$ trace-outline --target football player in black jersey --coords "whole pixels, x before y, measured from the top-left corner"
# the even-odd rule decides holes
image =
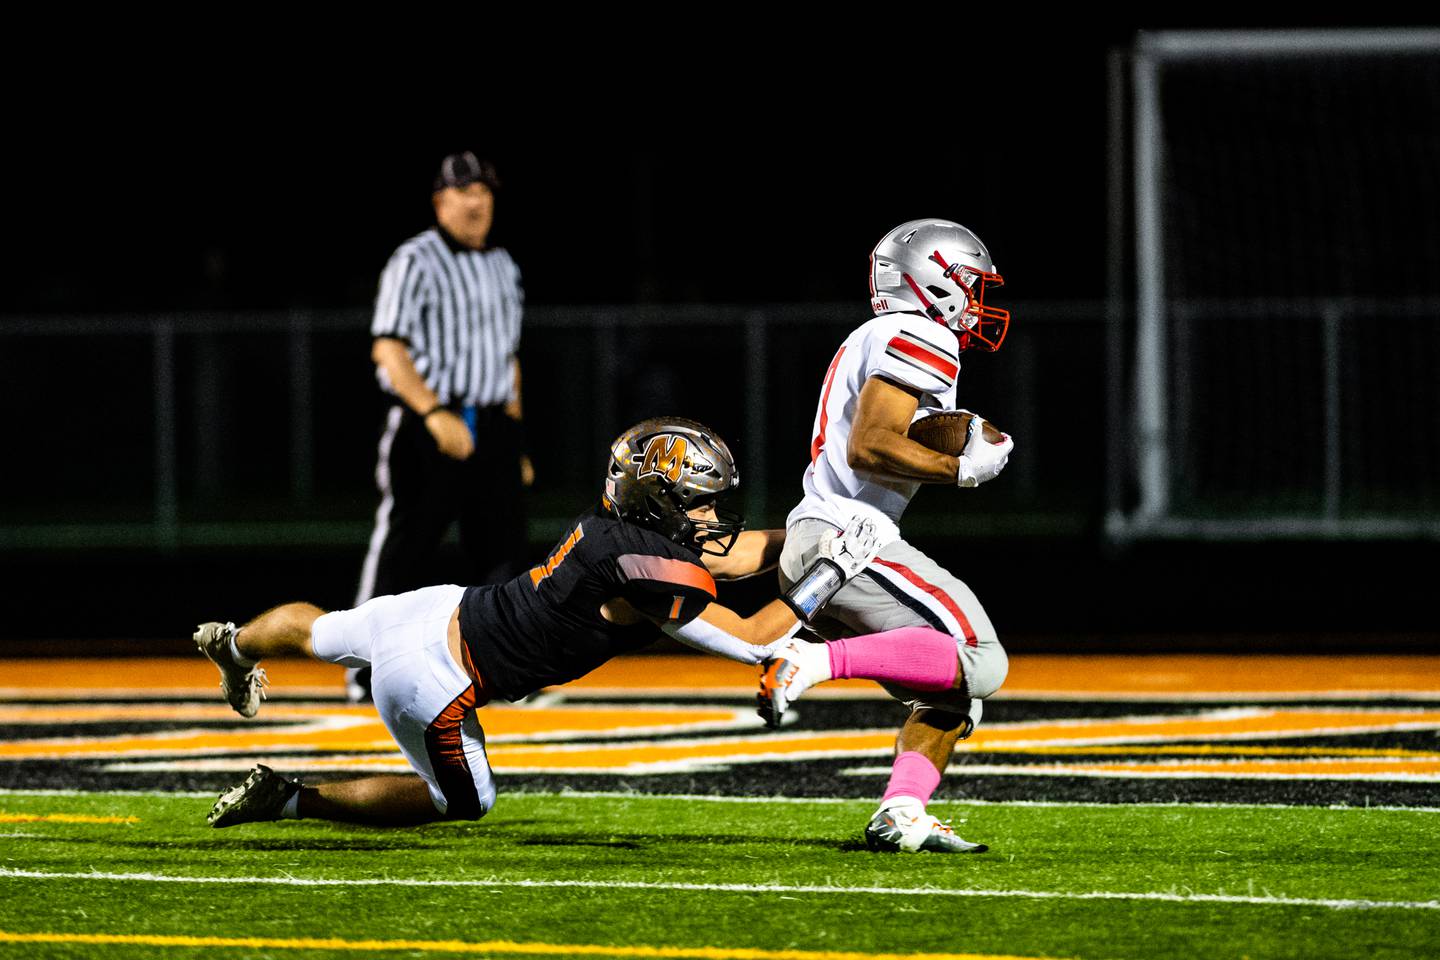
[[[762,664],[847,580],[863,570],[877,547],[872,526],[856,522],[829,540],[809,573],[785,595],[746,618],[716,602],[715,578],[746,577],[774,567],[783,544],[783,530],[743,531],[739,516],[719,509],[716,500],[739,484],[735,462],[725,442],[702,424],[679,418],[656,418],[639,423],[615,440],[599,506],[578,517],[545,562],[503,585],[475,587],[439,586],[371,600],[354,609],[327,613],[308,603],[282,604],[239,628],[230,623],[204,623],[194,635],[198,647],[220,670],[222,692],[235,710],[247,718],[257,714],[266,680],[258,661],[267,656],[304,655],[347,666],[371,666],[376,709],[416,773],[305,786],[260,765],[216,802],[207,819],[214,826],[297,817],[409,825],[439,819],[478,819],[490,809],[496,794],[475,709],[493,699],[517,701],[536,691],[580,677],[617,654],[640,649],[655,640],[655,626],[686,644],[744,663]]]

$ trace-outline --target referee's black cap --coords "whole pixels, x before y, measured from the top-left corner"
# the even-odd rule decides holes
[[[491,190],[498,190],[500,183],[494,164],[488,160],[478,158],[474,152],[468,150],[446,156],[442,161],[434,182],[433,191],[437,192],[448,187],[464,187],[475,182],[485,183]]]

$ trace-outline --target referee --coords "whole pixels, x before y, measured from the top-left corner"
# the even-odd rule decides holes
[[[378,383],[392,401],[380,439],[376,478],[381,498],[356,600],[357,605],[375,596],[394,594],[452,579],[431,574],[437,548],[453,521],[459,520],[460,543],[469,567],[459,582],[474,584],[504,581],[520,570],[527,545],[523,488],[533,481],[533,470],[523,446],[520,366],[517,358],[523,302],[519,270],[505,249],[487,246],[499,182],[493,164],[468,151],[445,157],[434,182],[433,201],[436,225],[400,245],[381,274],[371,331]]]

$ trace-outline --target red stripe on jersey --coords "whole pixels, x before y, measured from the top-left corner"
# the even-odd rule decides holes
[[[819,431],[812,441],[811,452],[812,464],[816,461],[824,445],[828,423],[828,400],[838,366],[846,348],[842,344],[827,371],[820,403],[819,424]]]
[[[953,381],[958,373],[958,367],[941,356],[912,342],[896,335],[889,341],[888,349],[896,350],[932,368],[948,381]]]
[[[713,598],[716,594],[715,582],[709,572],[696,564],[674,559],[645,555],[625,554],[618,558],[619,568],[627,580],[643,580],[656,581],[701,590]]]
[[[872,562],[895,571],[912,584],[934,597],[951,613],[960,626],[967,645],[978,648],[978,642],[970,622],[956,602],[946,593],[938,587],[927,582],[911,569],[901,564],[876,557]]]

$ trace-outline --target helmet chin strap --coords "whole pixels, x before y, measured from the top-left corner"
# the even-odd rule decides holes
[[[903,279],[919,299],[926,314],[934,321],[948,326],[943,312],[939,307],[928,300],[920,287],[909,274],[902,274]]]

